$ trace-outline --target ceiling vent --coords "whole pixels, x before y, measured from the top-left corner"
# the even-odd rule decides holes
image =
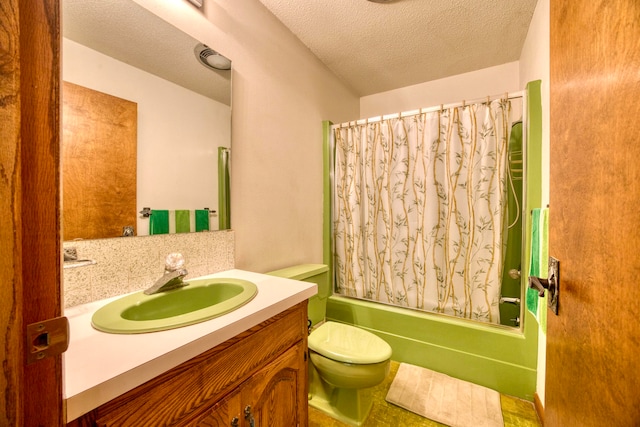
[[[227,58],[202,43],[198,43],[194,49],[195,55],[199,61],[201,63],[206,67],[215,70],[227,70],[231,69],[231,61]]]

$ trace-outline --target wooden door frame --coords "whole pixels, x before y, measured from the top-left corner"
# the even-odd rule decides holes
[[[64,421],[62,394],[62,357],[58,356],[26,365],[26,325],[58,316],[62,313],[61,294],[60,187],[59,137],[60,125],[60,5],[58,0],[3,0],[0,10],[0,23],[3,48],[0,52],[0,131],[2,150],[0,157],[0,175],[2,202],[0,207],[3,223],[0,233],[0,299],[0,330],[4,340],[3,353],[3,370],[0,376],[4,397],[0,402],[0,425],[34,426],[39,425],[62,425]]]

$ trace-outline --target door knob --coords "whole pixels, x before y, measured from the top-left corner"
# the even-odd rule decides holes
[[[553,257],[549,257],[548,279],[533,276],[529,276],[529,288],[537,290],[539,294],[539,297],[543,297],[548,290],[548,297],[547,304],[557,316],[558,312],[558,303],[560,279],[559,269],[559,261]]]
[[[544,297],[546,290],[551,286],[553,286],[553,281],[549,279],[545,279],[533,276],[529,276],[529,288],[537,290],[539,293],[539,297]]]

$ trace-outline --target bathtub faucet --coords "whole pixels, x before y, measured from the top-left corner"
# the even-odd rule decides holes
[[[519,305],[521,301],[520,298],[514,297],[502,297],[501,296],[500,301],[501,304],[508,303],[516,305]]]
[[[144,291],[144,294],[149,295],[183,287],[189,284],[183,281],[183,279],[188,273],[184,267],[184,257],[179,253],[170,253],[165,260],[165,270],[163,276],[156,281],[154,285]]]

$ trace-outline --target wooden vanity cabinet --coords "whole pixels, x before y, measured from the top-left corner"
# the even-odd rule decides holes
[[[249,379],[243,385],[201,416],[182,425],[187,426],[217,427],[242,426],[286,426],[307,425],[306,421],[300,424],[295,405],[286,404],[286,402],[297,402],[299,372],[295,369],[300,349],[295,346]],[[233,423],[234,417],[238,422]]]
[[[69,423],[69,427],[100,426],[195,426],[282,427],[306,426],[308,422],[307,389],[307,301],[287,310],[120,396]]]

